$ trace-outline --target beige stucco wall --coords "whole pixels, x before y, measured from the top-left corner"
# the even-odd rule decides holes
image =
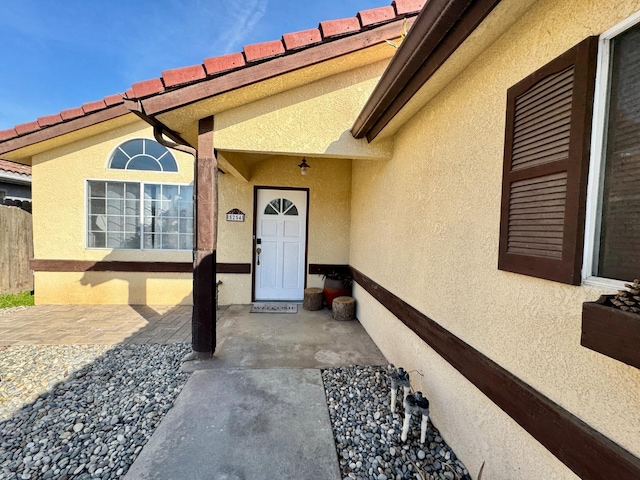
[[[192,305],[192,276],[188,273],[156,273],[120,272],[36,272],[35,279],[35,291],[38,304],[120,304],[143,305]]]
[[[86,179],[126,180],[189,184],[193,182],[193,157],[184,153],[172,151],[180,169],[177,173],[113,170],[107,168],[108,159],[113,149],[123,141],[133,138],[153,138],[153,129],[140,120],[88,138],[57,147],[33,157],[33,182],[32,186],[34,219],[34,258],[41,259],[98,261],[142,261],[191,262],[192,251],[121,250],[86,248]],[[37,303],[130,303],[165,304],[186,303],[190,302],[191,284],[190,275],[162,274],[152,275],[116,272],[107,273],[89,272],[84,274],[35,272],[35,297]]]
[[[302,160],[298,157],[279,157],[268,158],[252,166],[251,182],[244,182],[228,174],[219,176],[219,210],[218,263],[251,263],[253,250],[253,208],[254,186],[309,188],[309,197],[308,263],[347,264],[349,259],[350,206],[351,194],[351,161],[325,158],[309,159],[310,168],[307,176],[302,176],[297,166]],[[219,300],[221,304],[238,303],[249,303],[251,299],[251,275],[219,274],[222,281]],[[246,214],[244,222],[226,222],[226,212],[237,208]],[[307,286],[321,286],[321,277],[316,275],[307,275]]]
[[[393,145],[391,139],[369,145],[365,139],[355,140],[350,131],[357,115],[364,105],[388,63],[386,59],[372,64],[345,72],[217,114],[215,118],[215,143],[217,149],[235,151],[254,151],[279,154],[301,154],[343,158],[390,158]]]
[[[604,291],[588,287],[576,287],[497,270],[506,89],[591,34],[600,34],[640,8],[640,2],[570,1],[547,0],[539,2],[396,134],[393,160],[384,163],[359,160],[353,162],[352,213],[350,260],[351,264],[536,389],[639,457],[640,451],[640,371],[580,346],[582,302],[596,299]],[[433,420],[474,475],[486,459],[485,479],[569,479],[577,477],[360,288],[356,288],[360,319],[390,361],[425,375],[412,375],[415,388],[423,390],[431,400]]]

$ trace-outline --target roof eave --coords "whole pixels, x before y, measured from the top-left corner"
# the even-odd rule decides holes
[[[351,130],[353,136],[358,139],[366,138],[370,143],[400,111],[418,91],[433,75],[498,4],[501,0],[432,0],[426,3],[406,37],[388,66],[378,84],[357,118]]]
[[[380,25],[375,25],[357,33],[340,37],[299,50],[265,60],[216,76],[211,77],[138,99],[126,99],[125,104],[133,111],[140,111],[151,117],[193,104],[199,101],[307,67],[383,43],[387,40],[398,37],[404,21],[411,25],[415,19],[415,14],[408,14],[404,16]]]
[[[6,154],[34,144],[70,133],[83,128],[87,127],[131,113],[122,103],[114,106],[105,108],[94,113],[82,116],[47,127],[13,138],[0,142],[0,155]]]

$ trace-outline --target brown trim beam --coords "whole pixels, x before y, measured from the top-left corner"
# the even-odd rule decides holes
[[[119,104],[108,108],[48,127],[42,128],[31,133],[1,142],[0,143],[0,154],[4,154],[33,144],[47,140],[87,127],[106,121],[128,114],[130,110],[122,104]]]
[[[101,272],[151,272],[174,273],[191,273],[193,270],[193,264],[189,262],[136,262],[114,261],[94,261],[62,260],[34,259],[30,261],[30,267],[33,271],[50,272],[86,272],[90,271]]]
[[[304,68],[384,42],[399,35],[404,19],[400,19],[384,25],[349,36],[331,41],[265,62],[253,65],[196,83],[192,84],[143,99],[139,101],[145,114],[151,116],[156,115],[214,96]],[[406,17],[407,26],[412,26],[415,17]]]
[[[569,412],[454,335],[443,327],[356,269],[351,267],[353,279],[388,310],[400,320],[523,428],[583,480],[599,480],[640,478],[640,459],[633,455]]]
[[[333,273],[349,273],[349,265],[343,264],[309,264],[308,269],[308,273],[312,275],[327,275]]]
[[[216,266],[216,272],[222,274],[251,274],[251,263],[218,263]]]
[[[423,8],[412,28],[390,63],[377,86],[356,120],[351,130],[354,138],[366,138],[371,142],[399,112],[477,27],[501,0],[430,0]]]
[[[85,272],[89,271],[100,272],[145,272],[178,273],[193,273],[193,262],[136,262],[114,261],[94,261],[62,260],[34,259],[30,261],[30,270],[45,272]],[[251,264],[247,263],[217,263],[216,268],[217,273],[232,274],[247,274],[251,273]]]

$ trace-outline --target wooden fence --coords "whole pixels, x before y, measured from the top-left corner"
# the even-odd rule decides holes
[[[33,276],[28,263],[33,256],[32,214],[15,206],[8,206],[0,205],[0,293],[15,293],[33,290]]]

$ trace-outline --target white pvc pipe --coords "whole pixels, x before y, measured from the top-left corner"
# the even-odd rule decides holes
[[[406,402],[407,396],[409,395],[410,391],[410,386],[405,386],[403,387],[404,391],[404,395],[403,402]]]
[[[422,415],[421,430],[421,434],[420,443],[423,444],[425,443],[427,428],[428,419],[428,415]]]
[[[395,413],[396,409],[397,394],[397,390],[394,388],[392,388],[391,391],[391,412],[394,413]]]
[[[402,431],[401,438],[403,442],[407,440],[408,433],[411,417],[411,413],[409,408],[406,408],[406,403],[405,405],[405,414]]]

